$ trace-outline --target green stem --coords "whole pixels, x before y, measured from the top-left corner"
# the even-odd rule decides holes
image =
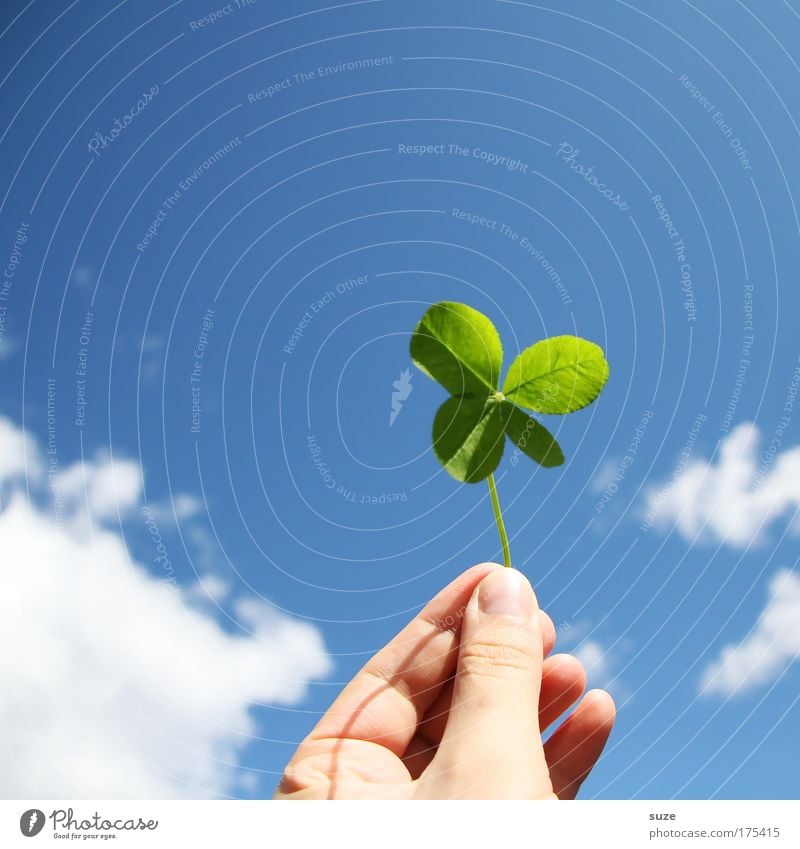
[[[503,519],[496,487],[493,472],[487,478],[495,519],[502,546],[504,562],[504,566],[511,568],[511,560],[509,543]]]

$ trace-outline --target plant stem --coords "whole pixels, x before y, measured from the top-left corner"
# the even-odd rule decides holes
[[[487,478],[495,519],[502,546],[504,562],[505,567],[511,567],[511,560],[509,543],[503,519],[496,487],[493,472]]]

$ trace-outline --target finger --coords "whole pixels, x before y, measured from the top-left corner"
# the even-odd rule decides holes
[[[559,654],[545,660],[543,665],[542,682],[539,705],[539,722],[541,731],[549,726],[581,696],[585,688],[586,674],[582,664],[573,655]],[[429,746],[438,746],[444,733],[450,709],[455,679],[451,678],[445,684],[427,711],[417,731],[417,736]]]
[[[539,612],[544,658],[548,656],[554,647],[556,640],[556,632],[554,624],[550,616],[544,611],[540,609]]]
[[[308,737],[309,741],[334,738],[360,739],[379,743],[397,755],[405,753],[421,719],[455,669],[461,625],[465,607],[475,588],[486,574],[502,568],[495,564],[485,563],[469,569],[444,589],[384,648],[371,659],[345,688]]]
[[[542,684],[539,705],[539,729],[544,731],[574,704],[584,692],[586,684],[586,672],[581,662],[572,655],[558,654],[547,659],[543,665]]]
[[[536,599],[528,580],[516,570],[500,569],[491,571],[480,583],[465,611],[451,708],[441,743],[433,762],[422,778],[433,780],[452,797],[509,798],[539,796],[549,781],[538,725],[538,712],[543,660],[542,628]]]
[[[546,659],[543,664],[542,683],[539,704],[539,726],[542,731],[549,726],[580,698],[585,688],[586,674],[582,664],[574,656],[561,654]],[[432,761],[445,729],[451,704],[454,680],[450,679],[444,686],[426,714],[404,756],[403,760],[413,779],[418,777]]]
[[[591,690],[584,698],[575,710],[545,744],[545,751],[554,791],[560,799],[574,799],[581,785],[596,763],[607,741],[613,727],[616,711],[613,698],[604,690]]]
[[[417,735],[429,746],[438,746],[443,735],[450,709],[453,690],[454,679],[450,678],[445,682],[436,698],[426,712],[417,730]],[[548,614],[540,610],[540,615],[543,643],[543,653],[545,658],[553,648],[555,641],[555,629],[551,619]],[[575,701],[583,691],[583,686],[580,692],[571,700]],[[585,675],[581,669],[581,674]]]
[[[412,780],[419,778],[432,761],[435,756],[437,750],[437,746],[428,742],[423,736],[416,735],[411,741],[407,750],[402,759],[405,766]]]

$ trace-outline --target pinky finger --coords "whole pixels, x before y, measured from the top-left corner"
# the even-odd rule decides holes
[[[554,791],[559,799],[574,799],[581,785],[595,765],[608,739],[614,723],[616,711],[613,700],[609,694],[601,689],[588,692],[575,710],[545,744],[545,755],[549,768]]]

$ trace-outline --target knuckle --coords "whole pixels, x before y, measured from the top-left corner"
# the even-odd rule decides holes
[[[280,797],[311,798],[325,798],[331,781],[332,769],[331,758],[320,755],[311,755],[291,761],[287,766],[276,789],[276,795]]]
[[[310,769],[308,764],[302,762],[298,764],[291,763],[286,767],[277,788],[277,792],[282,795],[289,795],[296,794],[305,790],[311,786],[321,777],[316,770]]]
[[[460,667],[461,673],[469,676],[495,678],[518,678],[535,672],[536,662],[528,646],[518,641],[505,641],[483,638],[463,645],[460,656]]]

